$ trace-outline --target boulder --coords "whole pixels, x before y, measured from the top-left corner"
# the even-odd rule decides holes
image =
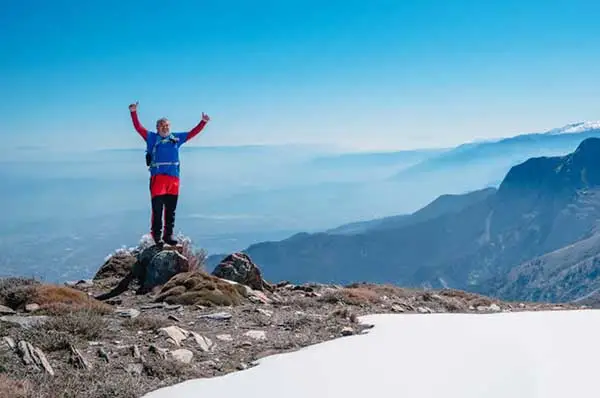
[[[155,245],[144,249],[138,256],[137,264],[135,265],[137,275],[140,281],[140,289],[137,293],[145,293],[150,291],[156,287],[164,285],[174,276],[180,273],[189,271],[189,262],[187,258],[180,253],[182,247],[160,246]]]
[[[132,271],[133,267],[137,260],[133,253],[122,251],[123,252],[118,252],[107,259],[97,272],[92,281],[114,278],[121,278],[127,275]],[[78,282],[74,283],[78,285]]]
[[[229,255],[223,259],[219,265],[213,270],[212,275],[220,278],[229,280],[246,285],[255,290],[263,291],[265,290],[270,291],[274,290],[273,286],[267,282],[262,277],[261,272],[257,265],[253,263],[251,259],[247,254],[238,252]]]

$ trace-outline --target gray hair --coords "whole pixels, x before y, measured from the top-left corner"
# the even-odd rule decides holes
[[[169,121],[168,118],[164,117],[161,118],[156,121],[156,126],[157,126],[162,122],[167,122]]]

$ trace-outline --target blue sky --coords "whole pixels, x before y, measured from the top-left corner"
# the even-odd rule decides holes
[[[600,119],[600,51],[600,1],[437,0],[391,1],[183,1],[36,1],[6,2],[0,15],[0,69],[2,137],[17,145],[66,145],[71,149],[142,145],[131,126],[127,106],[137,99],[142,122],[150,129],[158,117],[169,116],[176,131],[192,128],[206,111],[213,119],[193,145],[234,145],[300,143],[334,144],[357,149],[396,149],[453,145],[472,140],[545,130],[576,121]]]

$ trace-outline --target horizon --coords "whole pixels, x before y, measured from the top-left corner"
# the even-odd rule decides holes
[[[561,134],[576,134],[583,131],[571,131],[560,133],[560,131],[575,125],[592,125],[589,130],[600,129],[600,120],[572,121],[571,122],[545,130],[522,132],[511,135],[502,135],[495,137],[486,137],[460,142],[445,146],[422,146],[403,148],[360,148],[332,143],[308,142],[287,142],[232,144],[205,144],[201,142],[192,142],[185,146],[185,150],[232,149],[249,149],[286,148],[319,149],[324,151],[323,155],[327,156],[359,155],[402,153],[436,151],[446,151],[458,148],[465,145],[477,144],[494,143],[527,135],[536,135],[553,134],[556,130]],[[141,144],[128,146],[93,146],[70,148],[60,148],[48,145],[20,145],[8,149],[23,152],[44,151],[74,153],[89,153],[111,151],[143,151],[145,147]]]
[[[140,121],[149,129],[162,115],[171,119],[175,132],[193,128],[204,111],[211,116],[211,123],[189,146],[316,145],[343,147],[350,151],[392,151],[428,148],[446,148],[481,140],[500,139],[535,131],[546,131],[575,122],[598,119],[600,82],[593,66],[599,61],[600,28],[595,20],[600,4],[583,1],[521,2],[513,0],[497,4],[460,1],[442,5],[434,1],[356,3],[332,1],[324,5],[315,2],[200,4],[186,1],[164,8],[158,3],[138,2],[93,4],[70,1],[40,2],[34,7],[12,3],[0,18],[0,48],[6,56],[0,68],[6,99],[0,106],[5,128],[0,134],[18,146],[62,146],[65,139],[73,150],[107,146],[141,147],[142,142],[133,129],[126,106],[139,100]]]

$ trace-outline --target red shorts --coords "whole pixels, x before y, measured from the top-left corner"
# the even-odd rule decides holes
[[[174,195],[178,195],[179,191],[180,181],[178,177],[167,175],[159,175],[151,176],[150,185],[151,197],[168,194]]]

